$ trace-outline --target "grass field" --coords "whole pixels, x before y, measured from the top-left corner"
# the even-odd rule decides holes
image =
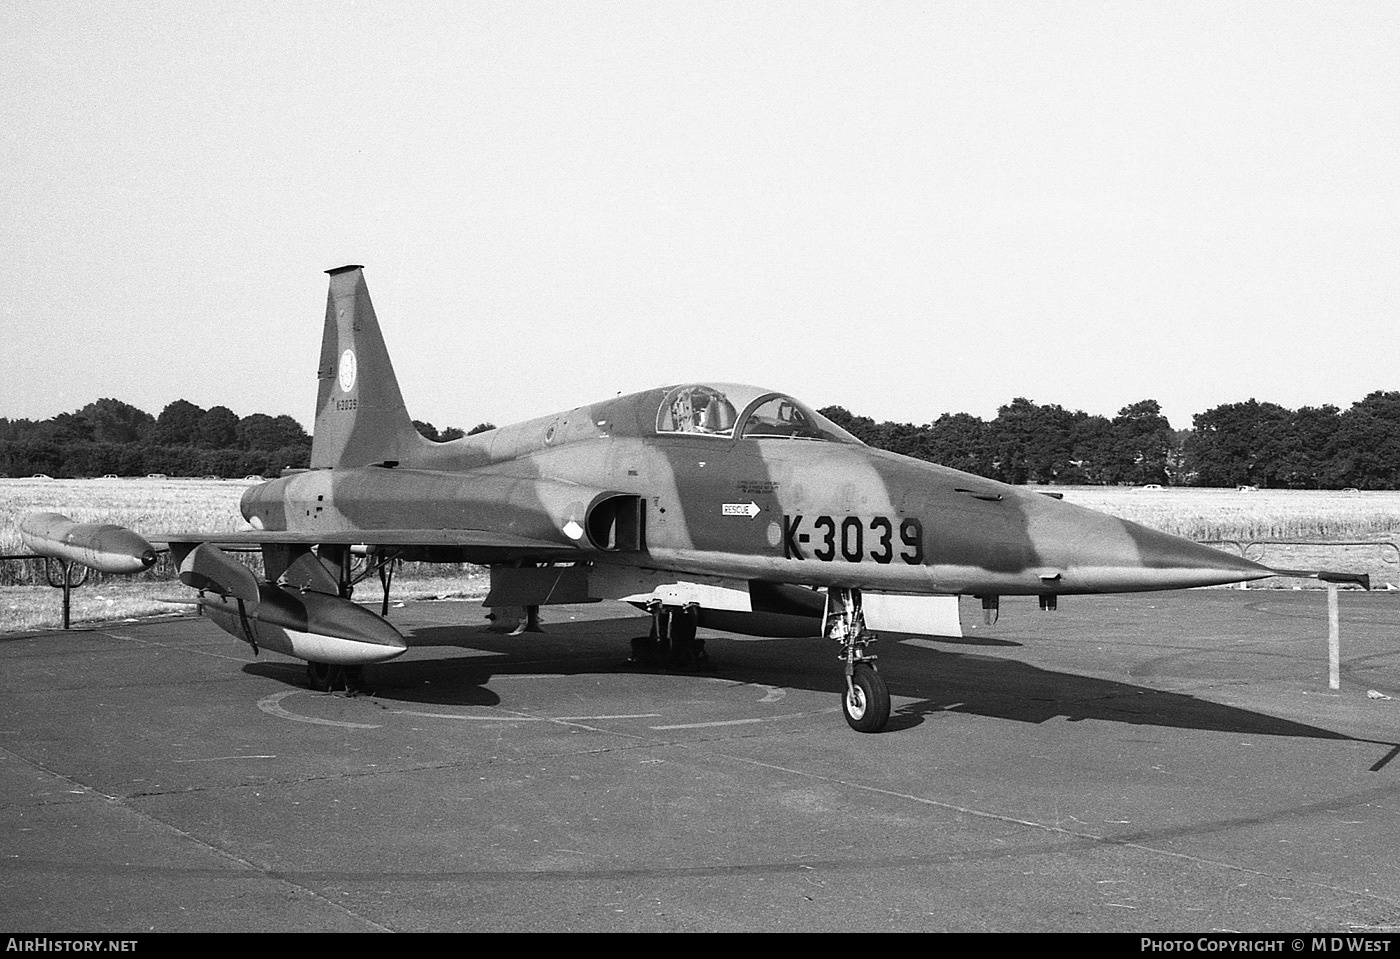
[[[1318,569],[1370,574],[1373,589],[1400,587],[1400,550],[1394,546],[1358,545],[1288,545],[1259,543],[1263,540],[1346,541],[1400,542],[1400,490],[1347,493],[1336,491],[1280,490],[1241,491],[1221,489],[1175,488],[1148,490],[1119,487],[1063,487],[1065,500],[1200,542],[1223,542],[1222,548],[1277,569]],[[1276,578],[1253,583],[1250,588],[1306,588],[1322,586],[1315,580]]]
[[[1150,490],[1121,487],[1060,487],[1066,501],[1115,515],[1193,540],[1319,539],[1331,540],[1385,538],[1400,531],[1400,491],[1345,493],[1336,491],[1282,490],[1243,491],[1184,487]]]
[[[1400,534],[1400,492],[1256,491],[1174,488],[1156,491],[1114,487],[1059,487],[1065,500],[1198,541],[1233,541],[1232,551],[1244,550],[1249,542],[1266,539],[1394,541]],[[26,552],[14,528],[20,516],[30,512],[53,510],[80,522],[112,522],[144,532],[191,530],[229,532],[247,528],[238,510],[240,496],[251,483],[239,480],[147,479],[66,480],[0,479],[0,556]],[[167,560],[140,577],[92,577],[87,586],[73,592],[74,622],[152,614],[173,608],[156,602],[154,597],[191,595],[174,580]],[[1371,573],[1374,586],[1400,585],[1396,549],[1373,546],[1301,546],[1249,545],[1246,556],[1274,567],[1300,569],[1318,568]],[[45,586],[41,567],[36,562],[0,562],[0,632],[60,625],[58,592]],[[395,578],[396,598],[483,595],[487,579],[474,567],[440,567],[409,563]],[[1271,580],[1264,583],[1281,589],[1304,585],[1300,580]]]

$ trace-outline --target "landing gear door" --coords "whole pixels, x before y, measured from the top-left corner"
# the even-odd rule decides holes
[[[864,592],[861,597],[861,606],[867,627],[877,632],[895,632],[938,637],[962,637],[958,597]]]

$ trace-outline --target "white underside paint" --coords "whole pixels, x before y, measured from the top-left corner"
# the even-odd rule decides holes
[[[291,645],[290,654],[305,660],[336,665],[362,665],[387,661],[404,653],[406,648],[390,646],[286,629],[282,629]],[[266,624],[260,624],[260,629],[267,629]]]
[[[666,605],[682,606],[693,603],[707,609],[743,612],[753,612],[747,581],[717,577],[690,576],[678,581],[674,572],[601,565],[591,571],[589,581],[590,594],[603,598],[644,605],[652,601],[659,601]]]

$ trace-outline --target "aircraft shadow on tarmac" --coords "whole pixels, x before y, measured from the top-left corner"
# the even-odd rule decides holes
[[[897,704],[885,732],[896,733],[920,726],[927,716],[952,712],[1038,725],[1059,718],[1253,735],[1356,741],[1353,736],[1191,696],[1122,682],[1043,669],[1010,659],[962,651],[901,647],[892,633],[880,649],[885,675]],[[449,706],[510,706],[486,685],[497,675],[541,675],[631,674],[642,684],[649,675],[686,675],[627,663],[631,637],[645,633],[646,620],[627,618],[548,625],[546,632],[512,636],[471,625],[420,628],[410,634],[410,647],[464,647],[499,655],[397,660],[366,668],[365,689],[380,699]],[[719,639],[709,640],[711,667],[698,675],[795,688],[838,695],[843,677],[830,645],[814,639]],[[250,663],[246,671],[303,686],[305,672],[294,664]]]

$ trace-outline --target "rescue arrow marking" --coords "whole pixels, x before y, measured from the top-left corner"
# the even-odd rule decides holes
[[[753,501],[745,504],[734,504],[728,503],[722,504],[722,515],[727,516],[747,516],[752,520],[762,509]]]

